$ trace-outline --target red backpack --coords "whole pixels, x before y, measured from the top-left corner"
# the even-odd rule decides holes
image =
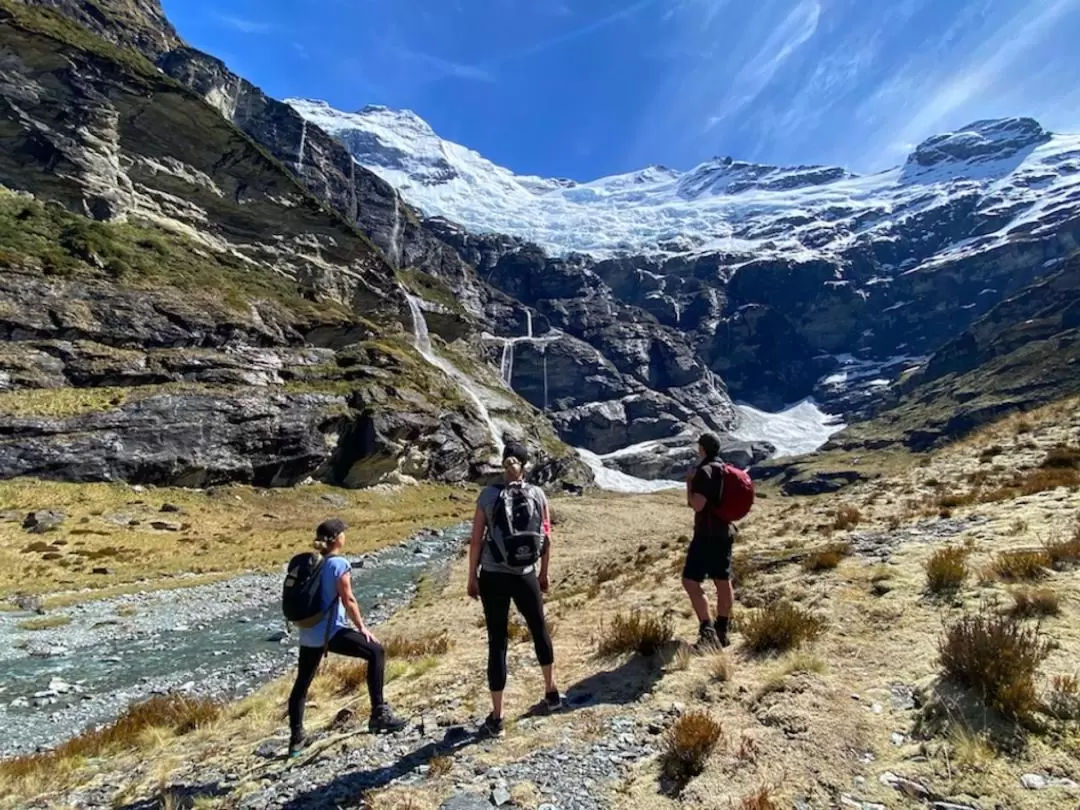
[[[755,497],[754,485],[747,471],[731,465],[717,461],[716,464],[720,467],[722,478],[720,493],[711,510],[713,515],[720,520],[729,523],[737,521],[745,517],[751,510]]]

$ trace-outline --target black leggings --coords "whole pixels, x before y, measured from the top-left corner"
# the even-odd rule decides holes
[[[384,703],[383,693],[385,665],[385,652],[381,645],[369,641],[359,632],[349,629],[339,629],[329,641],[328,652],[366,660],[367,664],[367,685],[373,711]],[[312,647],[300,646],[297,677],[289,699],[289,715],[291,732],[294,738],[299,737],[302,731],[306,697],[322,656],[322,647]]]
[[[536,574],[521,575],[481,571],[479,578],[479,590],[485,616],[489,645],[487,673],[489,688],[492,692],[502,692],[506,685],[509,611],[511,600],[525,620],[533,640],[537,658],[541,666],[551,665],[554,661],[554,652],[544,617],[543,603],[538,580]]]

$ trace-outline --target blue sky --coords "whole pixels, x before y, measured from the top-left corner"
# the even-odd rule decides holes
[[[545,0],[213,0],[163,0],[169,17],[188,42],[217,56],[272,95],[323,98],[342,109],[355,110],[371,102],[415,110],[445,138],[461,143],[518,172],[586,180],[655,163],[686,169],[717,154],[778,164],[827,163],[867,172],[898,164],[921,139],[984,117],[1030,115],[1059,132],[1080,129],[1080,0]]]

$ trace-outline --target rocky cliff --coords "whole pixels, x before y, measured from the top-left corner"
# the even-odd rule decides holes
[[[403,474],[454,481],[483,477],[504,437],[524,438],[539,451],[538,478],[589,477],[534,409],[506,391],[498,419],[481,396],[482,381],[465,388],[442,369],[453,346],[417,347],[419,330],[408,286],[381,249],[324,197],[317,197],[265,147],[221,115],[203,96],[154,67],[146,54],[169,54],[182,47],[148,4],[56,4],[86,26],[46,9],[2,0],[0,10],[0,373],[0,475],[201,485],[227,480],[286,486],[311,477],[358,486]],[[392,201],[398,198],[384,183],[368,176]]]

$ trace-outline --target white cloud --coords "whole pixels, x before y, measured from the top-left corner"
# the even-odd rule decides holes
[[[261,35],[270,33],[274,30],[274,26],[268,22],[250,19],[217,12],[212,12],[212,18],[221,25],[232,28],[244,34]]]

